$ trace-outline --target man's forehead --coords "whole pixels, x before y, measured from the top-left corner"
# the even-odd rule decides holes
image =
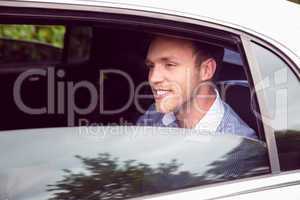
[[[147,56],[149,60],[151,57],[155,57],[172,58],[174,59],[179,58],[183,56],[191,56],[194,51],[194,49],[191,41],[183,39],[161,36],[156,36],[151,42],[148,51],[148,52]]]

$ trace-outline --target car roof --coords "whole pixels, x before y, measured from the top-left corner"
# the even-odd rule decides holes
[[[223,1],[213,0],[187,0],[174,2],[170,0],[159,1],[139,0],[110,0],[18,0],[18,2],[35,2],[52,3],[89,6],[101,6],[113,8],[120,8],[137,10],[142,11],[149,11],[158,13],[175,15],[198,19],[224,25],[241,30],[266,37],[276,42],[287,49],[295,55],[299,63],[300,57],[300,25],[299,21],[300,17],[300,5],[284,0],[261,1],[259,0],[246,1],[232,0]]]

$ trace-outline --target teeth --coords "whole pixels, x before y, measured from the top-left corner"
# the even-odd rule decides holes
[[[158,90],[157,93],[157,95],[164,95],[168,93],[168,91],[166,91]]]

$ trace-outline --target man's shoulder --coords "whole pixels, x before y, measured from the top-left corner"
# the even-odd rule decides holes
[[[257,139],[257,137],[255,131],[247,125],[231,107],[227,103],[223,102],[224,108],[224,115],[222,120],[218,128],[219,133],[220,132],[224,132],[234,134],[251,138]]]
[[[224,114],[222,119],[217,129],[217,132],[221,133],[238,135],[255,139],[257,139],[257,137],[255,131],[246,124],[238,115],[229,105],[222,101],[222,102],[224,106]],[[142,116],[140,116],[136,123],[137,125],[142,126],[164,126],[162,122],[162,117],[163,119],[164,114],[156,111],[155,106],[153,103]]]

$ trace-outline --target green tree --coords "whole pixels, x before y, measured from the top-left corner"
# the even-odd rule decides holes
[[[64,26],[54,25],[12,25],[0,24],[0,38],[29,41],[34,42],[39,42],[44,43],[55,46],[56,47],[63,48],[64,42],[64,37],[66,30]]]

